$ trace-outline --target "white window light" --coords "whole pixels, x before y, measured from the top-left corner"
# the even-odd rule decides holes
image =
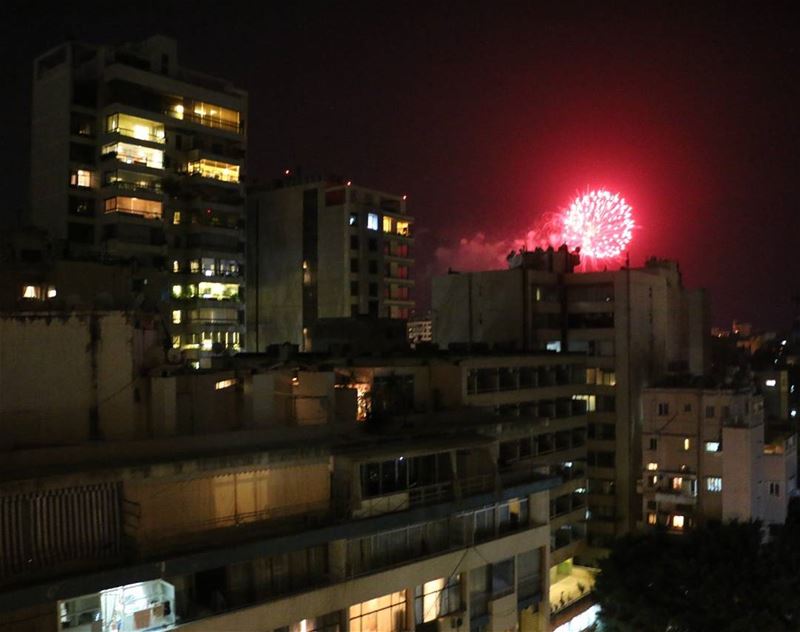
[[[654,462],[651,462],[647,464],[647,470],[651,471],[655,471],[658,470],[658,463]]]
[[[777,382],[776,381],[775,379],[768,379],[765,381],[765,385],[768,387],[775,387]]]
[[[56,298],[57,294],[57,289],[53,286],[48,286],[47,293],[47,298],[51,299]]]
[[[708,441],[705,444],[705,451],[708,452],[719,452],[720,448],[720,442]]]
[[[683,515],[674,515],[672,520],[672,524],[674,528],[679,529],[684,529],[685,519]]]
[[[236,379],[226,379],[228,380],[223,380],[215,382],[215,390],[221,390],[226,389],[232,387],[236,385],[237,381]]]
[[[378,214],[372,213],[368,213],[367,229],[376,231],[379,230],[379,218]]]

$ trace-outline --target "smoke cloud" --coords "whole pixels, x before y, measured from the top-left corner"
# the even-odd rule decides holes
[[[558,234],[548,234],[544,231],[529,230],[523,239],[509,239],[491,240],[482,232],[478,232],[470,237],[462,237],[457,244],[450,246],[441,246],[436,248],[435,253],[436,264],[440,272],[450,268],[457,271],[474,271],[498,269],[504,269],[507,265],[508,254],[521,248],[533,249],[540,246],[557,245],[560,240]]]

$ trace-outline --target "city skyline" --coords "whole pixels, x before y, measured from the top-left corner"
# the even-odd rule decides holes
[[[207,17],[172,6],[126,14],[120,9],[43,14],[21,5],[7,24],[5,84],[22,97],[4,103],[5,120],[26,121],[3,132],[4,160],[10,182],[26,182],[29,162],[19,149],[29,141],[30,65],[35,57],[70,37],[114,45],[160,33],[177,38],[184,63],[230,79],[250,93],[248,181],[267,180],[301,163],[309,171],[338,171],[359,183],[407,194],[410,212],[417,216],[418,304],[423,310],[429,299],[429,278],[458,262],[459,241],[488,258],[537,223],[541,214],[558,210],[577,192],[596,185],[623,192],[636,210],[639,227],[630,251],[633,266],[652,255],[677,259],[689,285],[710,288],[714,324],[727,324],[734,318],[773,328],[789,327],[792,315],[792,236],[798,232],[792,178],[797,129],[790,116],[798,84],[793,72],[792,24],[776,4],[764,10],[701,8],[682,13],[642,11],[624,14],[597,9],[580,12],[512,7],[461,10],[400,8],[362,11],[351,5],[342,8],[272,7],[256,12]],[[26,209],[26,187],[12,187],[5,215]]]

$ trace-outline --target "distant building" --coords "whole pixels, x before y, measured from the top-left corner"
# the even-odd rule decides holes
[[[29,223],[50,233],[56,257],[127,264],[166,272],[164,279],[157,279],[160,310],[170,332],[172,345],[193,361],[223,350],[240,350],[244,343],[244,192],[246,93],[233,87],[229,82],[190,71],[178,64],[176,42],[157,35],[139,43],[109,46],[70,42],[42,55],[34,62],[31,167],[32,194]]]
[[[405,196],[383,193],[334,178],[307,178],[289,176],[271,185],[252,187],[248,193],[248,349],[262,351],[271,344],[292,343],[307,351],[312,350],[311,329],[317,318],[340,318],[364,316],[407,320],[415,304],[412,296],[414,263],[412,229],[414,219],[407,214]]]
[[[640,518],[641,502],[635,486],[640,473],[641,390],[669,371],[686,371],[702,375],[709,365],[708,308],[706,293],[684,289],[677,263],[650,258],[643,268],[590,272],[574,272],[578,257],[564,248],[520,252],[510,259],[508,270],[451,274],[433,278],[433,341],[443,348],[453,346],[578,352],[588,355],[587,370],[594,397],[589,407],[588,487],[590,544],[607,547],[614,537],[634,529]]]
[[[699,385],[690,384],[649,388],[643,393],[642,480],[644,524],[651,527],[659,525],[678,532],[714,520],[762,520],[766,526],[781,524],[785,521],[788,501],[797,491],[797,437],[793,432],[766,432],[763,402],[750,388],[708,387],[700,381]]]

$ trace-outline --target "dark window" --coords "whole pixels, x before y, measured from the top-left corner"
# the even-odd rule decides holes
[[[359,271],[359,260],[356,258],[352,258],[350,262],[350,271],[353,273],[358,273]]]
[[[649,449],[652,450],[657,450],[657,439],[655,438],[650,438],[649,441]]]
[[[357,281],[352,281],[350,285],[350,290],[351,296],[358,296],[359,294],[359,282]]]
[[[68,223],[68,228],[67,239],[73,243],[92,244],[94,241],[94,226],[90,224]]]
[[[371,317],[378,317],[379,313],[379,305],[378,301],[370,300],[368,306],[368,312]]]
[[[359,239],[357,235],[351,235],[350,238],[350,249],[353,250],[357,250],[359,247]]]
[[[373,238],[370,238],[368,244],[369,251],[373,252],[377,251],[377,240]]]
[[[377,274],[377,262],[374,260],[370,260],[369,263],[369,274]]]
[[[95,202],[93,198],[86,198],[75,196],[69,196],[68,205],[68,211],[70,215],[89,216],[94,216]]]
[[[378,292],[378,288],[377,283],[373,282],[369,283],[369,296],[372,297],[377,297]]]
[[[95,158],[94,147],[91,145],[85,145],[78,143],[70,143],[69,157],[70,161],[89,164],[94,164]]]

